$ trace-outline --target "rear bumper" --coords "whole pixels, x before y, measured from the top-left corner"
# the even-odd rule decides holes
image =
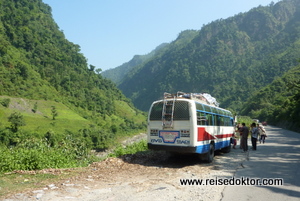
[[[186,153],[196,153],[197,147],[190,147],[174,146],[158,145],[153,144],[149,143],[148,144],[148,149],[153,150],[167,151],[171,152]]]

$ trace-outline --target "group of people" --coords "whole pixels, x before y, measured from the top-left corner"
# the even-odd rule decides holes
[[[243,149],[243,153],[244,152],[248,151],[248,136],[250,132],[251,134],[252,151],[253,150],[257,150],[257,141],[259,141],[261,143],[265,143],[265,138],[267,137],[266,132],[263,126],[262,126],[258,123],[252,123],[249,129],[244,123],[237,125],[237,129],[236,132],[240,134],[240,148]],[[236,139],[233,146],[234,149],[236,145]]]

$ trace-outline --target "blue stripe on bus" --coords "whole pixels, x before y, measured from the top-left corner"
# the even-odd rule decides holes
[[[200,153],[199,154],[203,153],[207,153],[209,150],[210,144],[206,144],[204,145],[200,145],[196,147],[196,153]],[[230,140],[225,140],[227,141],[223,141],[215,143],[215,150],[216,150],[227,147],[228,146],[230,146]]]
[[[201,145],[196,147],[196,153],[200,153],[198,154],[203,153],[207,153],[209,150],[209,144],[205,144],[207,145]]]
[[[207,111],[201,110],[196,109],[197,112],[201,112],[211,114],[217,115],[225,117],[229,117],[233,119],[233,117],[231,116],[226,115],[218,113],[211,112]]]
[[[223,148],[224,148],[230,145],[230,140],[226,140],[228,141],[223,141],[216,143],[215,144],[215,150],[217,150]]]

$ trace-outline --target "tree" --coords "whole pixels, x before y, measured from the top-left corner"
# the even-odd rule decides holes
[[[97,66],[91,65],[89,65],[90,67],[89,71],[94,71],[96,67]]]
[[[17,132],[19,127],[21,126],[25,126],[26,125],[25,121],[23,117],[23,115],[19,114],[21,113],[16,112],[12,113],[8,118],[8,121],[11,122],[11,128],[13,132]]]
[[[55,106],[51,106],[51,112],[53,120],[55,120],[55,119],[58,115],[57,111]]]
[[[32,110],[35,114],[37,111],[37,103],[36,101]]]
[[[99,68],[94,71],[98,74],[99,74],[103,71],[101,70],[103,69]]]

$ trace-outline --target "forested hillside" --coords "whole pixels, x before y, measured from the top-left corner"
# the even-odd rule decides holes
[[[244,105],[244,107],[241,112],[241,114],[248,115],[268,122],[274,125],[281,126],[279,127],[288,128],[300,132],[300,64],[287,72],[281,77],[275,78],[273,82],[257,91],[255,93]]]
[[[33,144],[44,144],[50,143],[46,147],[66,149],[72,147],[72,150],[102,149],[116,143],[117,138],[127,135],[134,134],[145,129],[145,114],[135,108],[129,99],[124,96],[114,83],[102,77],[93,65],[88,65],[86,59],[80,51],[80,46],[68,41],[52,18],[51,8],[40,0],[0,0],[0,126],[0,148],[13,146],[30,147],[42,147]],[[73,157],[73,153],[68,153],[63,157]],[[10,150],[0,150],[3,154]],[[2,171],[2,164],[0,164],[0,171]],[[26,141],[31,140],[32,144]]]
[[[142,110],[148,110],[151,102],[161,97],[163,92],[175,92],[179,91],[192,92],[207,92],[217,98],[221,105],[220,106],[240,112],[245,102],[259,89],[269,84],[277,77],[281,77],[284,73],[297,65],[300,52],[300,0],[284,0],[275,4],[272,3],[268,6],[260,6],[245,13],[240,13],[230,18],[217,20],[204,26],[185,43],[172,47],[181,40],[181,35],[174,41],[168,45],[168,49],[162,54],[156,56],[149,60],[141,66],[136,71],[128,73],[123,80],[118,86],[127,97],[131,98],[135,105]]]
[[[103,114],[111,115],[114,111],[112,100],[116,99],[121,101],[122,95],[110,81],[105,80],[94,72],[94,65],[88,68],[86,59],[80,52],[80,46],[68,41],[53,20],[51,14],[51,8],[38,0],[31,1],[27,0],[20,0],[16,1],[1,1],[1,22],[0,26],[1,34],[1,62],[1,95],[6,95],[24,97],[34,99],[48,99],[62,101],[73,104],[78,107],[86,109],[94,109]]]

